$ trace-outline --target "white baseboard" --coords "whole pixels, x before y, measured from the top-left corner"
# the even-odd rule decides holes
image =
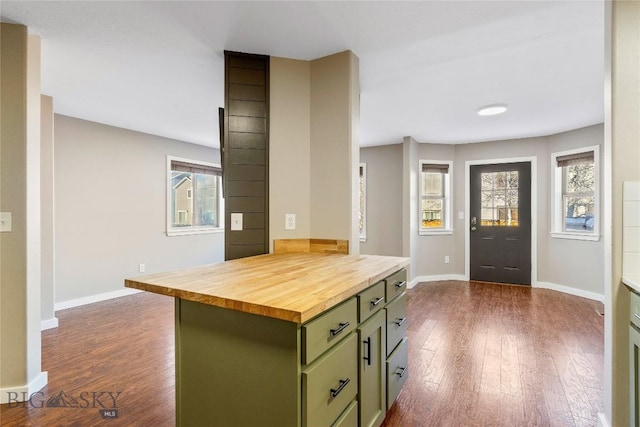
[[[597,414],[598,422],[598,427],[610,427],[610,425],[608,422],[604,413],[599,413]]]
[[[94,295],[55,303],[54,307],[55,311],[71,308],[94,303],[116,298],[124,296],[132,295],[143,291],[135,289],[126,288],[120,290],[104,293]]]
[[[543,282],[539,281],[531,286],[537,288],[541,288],[553,290],[577,296],[593,300],[599,301],[604,303],[604,295],[599,294],[592,292],[561,285],[556,284],[548,282]]]
[[[604,303],[604,295],[599,294],[592,292],[547,282],[539,281],[531,286],[534,288],[541,288],[553,290],[593,300],[599,301]],[[464,275],[451,274],[451,275],[418,276],[409,283],[408,288],[412,288],[417,284],[421,282],[446,281],[446,280],[459,281],[468,281],[469,279]]]
[[[0,388],[0,404],[6,404],[12,402],[22,402],[27,401],[32,394],[39,391],[48,384],[48,374],[46,371],[42,372],[28,384],[22,386],[14,387]]]
[[[58,318],[54,317],[49,319],[43,320],[41,320],[41,331],[47,330],[50,329],[57,328],[59,323]]]
[[[457,275],[454,274],[450,275],[440,275],[422,276],[418,276],[409,283],[408,288],[413,288],[417,283],[424,282],[443,281],[452,280],[459,281],[463,281],[467,280],[464,275]]]

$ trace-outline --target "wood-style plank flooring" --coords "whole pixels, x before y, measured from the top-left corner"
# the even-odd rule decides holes
[[[603,310],[600,303],[552,291],[527,287],[459,282],[433,282],[418,285],[409,291],[409,377],[402,393],[385,420],[384,426],[595,426],[597,413],[603,411],[603,319],[595,310]],[[144,293],[86,306],[56,312],[61,326],[43,333],[42,368],[49,372],[49,384],[33,400],[33,405],[11,407],[3,404],[0,410],[0,426],[173,426],[175,413],[173,302],[171,298]],[[36,407],[61,392],[75,399],[82,408]],[[102,419],[99,405],[109,406],[109,394],[100,392],[122,393],[117,397],[118,419]]]

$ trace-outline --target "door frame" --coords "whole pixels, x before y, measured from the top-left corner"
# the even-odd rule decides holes
[[[497,164],[529,162],[531,167],[531,238],[531,287],[537,286],[537,242],[538,238],[537,231],[538,214],[537,207],[537,181],[538,177],[537,160],[537,156],[529,156],[527,157],[521,157],[480,160],[469,160],[465,161],[465,179],[464,183],[465,195],[464,227],[465,229],[465,280],[470,281],[470,228],[468,223],[470,216],[470,187],[469,183],[471,166]]]

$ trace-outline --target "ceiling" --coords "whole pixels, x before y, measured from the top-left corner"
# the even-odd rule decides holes
[[[405,135],[422,142],[454,144],[547,135],[599,123],[604,121],[604,6],[602,1],[389,1],[287,2],[137,1],[2,1],[0,8],[1,21],[23,24],[42,38],[42,92],[53,97],[56,113],[209,146],[219,146],[217,111],[224,101],[224,77],[223,50],[229,50],[308,60],[351,49],[360,59],[361,107],[360,129],[361,146],[399,143]],[[500,116],[482,117],[475,114],[480,106],[505,102],[510,109]]]

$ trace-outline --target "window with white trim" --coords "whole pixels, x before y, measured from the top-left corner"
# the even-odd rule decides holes
[[[448,161],[442,161],[420,160],[420,180],[419,185],[420,197],[419,230],[420,234],[435,234],[452,231],[451,220],[451,186],[452,162]]]
[[[366,163],[360,163],[359,168],[359,236],[361,241],[366,241]]]
[[[552,154],[554,197],[552,201],[553,216],[552,237],[585,240],[599,240],[599,146],[585,148],[560,152]]]
[[[216,164],[167,156],[167,235],[175,235],[205,233],[217,231],[221,231],[223,225],[221,183],[222,171],[220,165]]]

